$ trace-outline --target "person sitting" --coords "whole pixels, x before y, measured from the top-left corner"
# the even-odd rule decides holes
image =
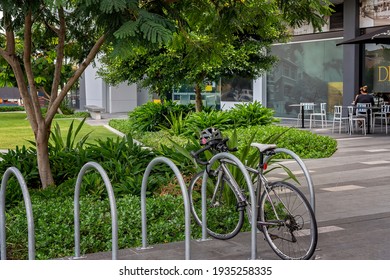
[[[367,86],[363,86],[361,89],[361,94],[358,95],[355,100],[355,105],[359,103],[371,103],[371,104],[373,107],[375,103],[374,98],[373,96],[368,94],[368,88]]]
[[[373,96],[368,94],[368,88],[367,86],[363,86],[361,89],[361,93],[356,97],[354,105],[356,106],[357,104],[362,103],[371,104],[371,106],[374,106],[375,104],[374,98]],[[360,121],[359,124],[360,128],[362,125],[362,124]]]

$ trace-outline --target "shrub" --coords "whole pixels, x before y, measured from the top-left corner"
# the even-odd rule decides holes
[[[27,185],[28,186],[39,188],[40,186],[39,174],[37,168],[37,161],[36,150],[34,147],[26,148],[25,146],[21,147],[16,146],[15,150],[8,150],[8,152],[4,154],[0,154],[0,158],[3,160],[0,160],[0,174],[3,174],[7,168],[12,167],[16,167],[22,174]]]
[[[203,112],[205,111],[200,112],[192,113],[187,116],[186,123],[186,135],[198,135],[200,131],[209,127],[218,127],[221,131],[232,127],[234,123],[230,116],[226,111],[221,111],[213,110],[209,112]]]
[[[269,126],[254,126],[246,128],[242,127],[237,129],[239,147],[244,144],[245,140],[250,138],[256,130],[257,132],[253,142],[263,143],[267,143],[268,139],[272,139],[272,136],[282,134],[280,138],[278,138],[276,144],[281,147],[291,150],[303,159],[308,158],[322,158],[331,156],[337,150],[337,141],[328,136],[318,135],[309,131],[305,131],[298,129],[279,126],[267,125]],[[228,130],[223,133],[230,138],[233,133],[233,130]]]
[[[0,106],[0,112],[4,112],[19,111],[23,111],[26,109],[22,106]]]
[[[262,106],[261,102],[255,101],[248,103],[240,103],[235,105],[232,109],[228,111],[229,116],[237,127],[245,126],[266,125],[273,123],[278,121],[278,119],[274,118],[274,111],[271,109]]]
[[[133,133],[134,132],[138,132],[157,131],[161,129],[161,126],[166,127],[170,127],[167,117],[169,117],[169,113],[177,114],[182,113],[183,119],[189,112],[194,111],[194,104],[184,105],[177,104],[172,101],[167,101],[163,103],[158,103],[148,102],[140,106],[136,107],[133,111],[129,113],[129,119],[131,123]]]
[[[90,145],[91,158],[95,161],[99,162],[105,170],[113,185],[116,195],[121,195],[128,194],[139,195],[141,190],[142,180],[143,176],[148,165],[157,155],[148,149],[145,149],[133,142],[133,138],[129,135],[127,137],[121,138],[102,140],[98,140],[96,145]],[[162,184],[170,180],[170,169],[166,166],[156,166],[150,176],[148,183],[148,194],[150,194]]]
[[[243,148],[256,131],[256,135],[253,141],[260,143],[266,143],[276,135],[281,135],[276,144],[280,147],[290,149],[302,158],[321,158],[330,156],[337,150],[337,141],[328,136],[318,135],[309,131],[305,131],[293,128],[272,125],[258,126],[240,127],[236,129],[238,141],[237,141],[239,150]],[[152,149],[162,151],[162,146],[165,146],[165,154],[168,158],[178,152],[178,148],[174,146],[173,141],[174,142],[183,147],[194,148],[191,143],[193,143],[193,139],[197,139],[198,136],[193,137],[183,136],[170,136],[168,132],[158,131],[160,132],[151,132],[140,135],[139,140],[147,146],[154,148]],[[221,130],[223,135],[232,139],[234,129],[228,129],[226,130]]]

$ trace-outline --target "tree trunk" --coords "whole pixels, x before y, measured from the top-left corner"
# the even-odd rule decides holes
[[[202,102],[201,87],[197,84],[195,86],[195,102],[196,112],[200,112],[202,111],[202,107],[203,103]]]
[[[55,184],[52,174],[50,166],[49,157],[49,153],[48,144],[50,133],[44,124],[39,124],[37,133],[36,133],[37,157],[38,168],[42,186],[43,190],[44,189]]]

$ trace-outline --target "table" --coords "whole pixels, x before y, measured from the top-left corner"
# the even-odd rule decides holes
[[[305,128],[304,123],[304,116],[305,106],[310,105],[315,106],[316,104],[308,102],[307,103],[293,104],[288,105],[291,107],[300,107],[301,117],[301,128]]]

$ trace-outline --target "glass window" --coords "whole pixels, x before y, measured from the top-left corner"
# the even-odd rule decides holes
[[[369,93],[373,93],[375,98],[378,103],[383,102],[390,102],[390,45],[372,44],[365,44],[364,60],[362,80],[363,85],[367,85]]]
[[[253,81],[254,80],[240,77],[234,77],[236,78],[228,79],[222,78],[221,84],[221,101],[226,102],[253,102]]]
[[[324,40],[313,42],[305,42],[277,45],[272,47],[272,54],[276,55],[279,60],[271,72],[267,74],[267,107],[274,108],[276,116],[283,117],[296,117],[299,109],[288,105],[304,102],[313,102],[317,104],[324,102],[328,103],[328,108],[333,108],[334,105],[342,104],[342,89],[343,85],[342,64],[343,55],[342,48],[335,45],[340,40]]]

